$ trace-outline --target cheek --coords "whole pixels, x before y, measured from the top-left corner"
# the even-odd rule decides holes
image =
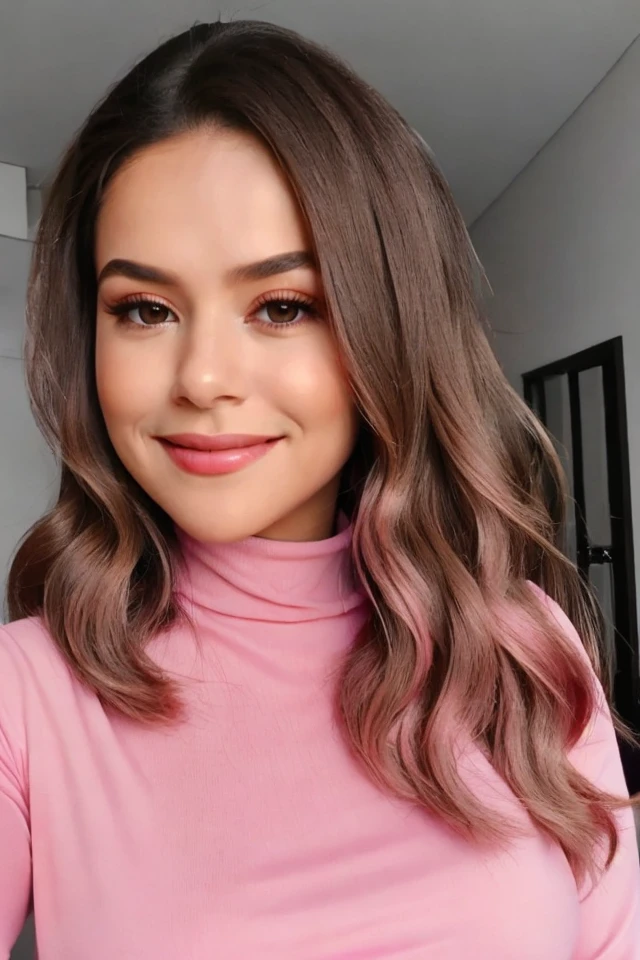
[[[277,391],[280,403],[287,411],[290,417],[304,429],[311,430],[315,428],[321,429],[329,426],[333,429],[351,432],[355,413],[355,407],[347,379],[341,368],[333,344],[316,341],[305,350],[270,373],[272,391]]]
[[[154,376],[139,351],[128,349],[114,338],[101,334],[98,327],[96,342],[95,368],[98,397],[105,422],[109,431],[132,424],[154,412],[158,407],[161,384],[157,368]]]

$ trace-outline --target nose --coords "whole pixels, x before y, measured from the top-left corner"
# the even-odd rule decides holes
[[[221,400],[240,402],[246,398],[248,387],[248,368],[246,349],[249,345],[245,344],[233,321],[211,322],[210,318],[194,318],[180,339],[174,382],[174,400],[179,403],[186,403],[204,409],[209,409]]]

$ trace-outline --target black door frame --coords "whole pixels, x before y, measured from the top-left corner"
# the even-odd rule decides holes
[[[537,414],[546,423],[544,392],[538,389],[544,380],[559,375],[567,375],[569,387],[576,531],[577,563],[582,575],[587,577],[590,563],[613,561],[615,567],[614,588],[616,667],[613,692],[615,707],[622,718],[636,730],[640,732],[640,681],[637,610],[627,423],[623,338],[616,337],[553,363],[532,370],[523,375],[524,397],[533,409],[537,390],[542,400]],[[596,545],[589,542],[585,519],[586,515],[582,455],[582,427],[580,415],[580,396],[579,373],[595,367],[602,367],[607,455],[607,472],[611,520],[611,544]]]

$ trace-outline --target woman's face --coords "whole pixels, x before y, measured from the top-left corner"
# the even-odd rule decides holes
[[[96,369],[99,400],[112,445],[128,472],[183,530],[201,541],[233,541],[252,535],[291,540],[318,539],[331,535],[341,470],[353,450],[359,421],[327,321],[321,286],[306,228],[287,181],[269,152],[251,136],[225,131],[205,130],[185,134],[143,150],[118,172],[108,188],[96,225],[97,313]]]

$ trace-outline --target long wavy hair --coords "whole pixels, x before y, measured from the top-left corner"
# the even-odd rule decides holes
[[[594,869],[597,843],[605,837],[611,861],[618,843],[614,811],[626,802],[604,794],[577,772],[567,755],[598,706],[592,668],[600,674],[598,614],[589,592],[558,546],[566,494],[562,471],[547,435],[504,377],[486,339],[475,293],[475,262],[466,229],[443,178],[419,138],[388,103],[331,54],[288,31],[263,22],[199,24],[150,53],[95,108],[64,155],[44,207],[35,247],[28,300],[27,379],[35,415],[61,465],[58,503],[27,534],[14,558],[8,583],[9,617],[40,616],[73,671],[107,706],[142,722],[170,721],[180,714],[179,692],[144,651],[150,637],[182,616],[174,591],[177,546],[171,521],[128,475],[110,444],[97,400],[94,370],[95,303],[94,226],[104,189],[121,165],[148,145],[202,126],[249,131],[269,147],[290,179],[314,241],[334,335],[364,423],[342,490],[342,503],[354,521],[353,560],[371,601],[372,617],[346,657],[337,696],[347,742],[377,784],[434,812],[471,840],[502,843],[517,829],[481,803],[464,784],[455,757],[460,730],[479,745],[540,829],[560,844],[578,878]],[[587,654],[560,630],[528,580],[560,604],[578,630]],[[499,613],[518,610],[521,629]]]

